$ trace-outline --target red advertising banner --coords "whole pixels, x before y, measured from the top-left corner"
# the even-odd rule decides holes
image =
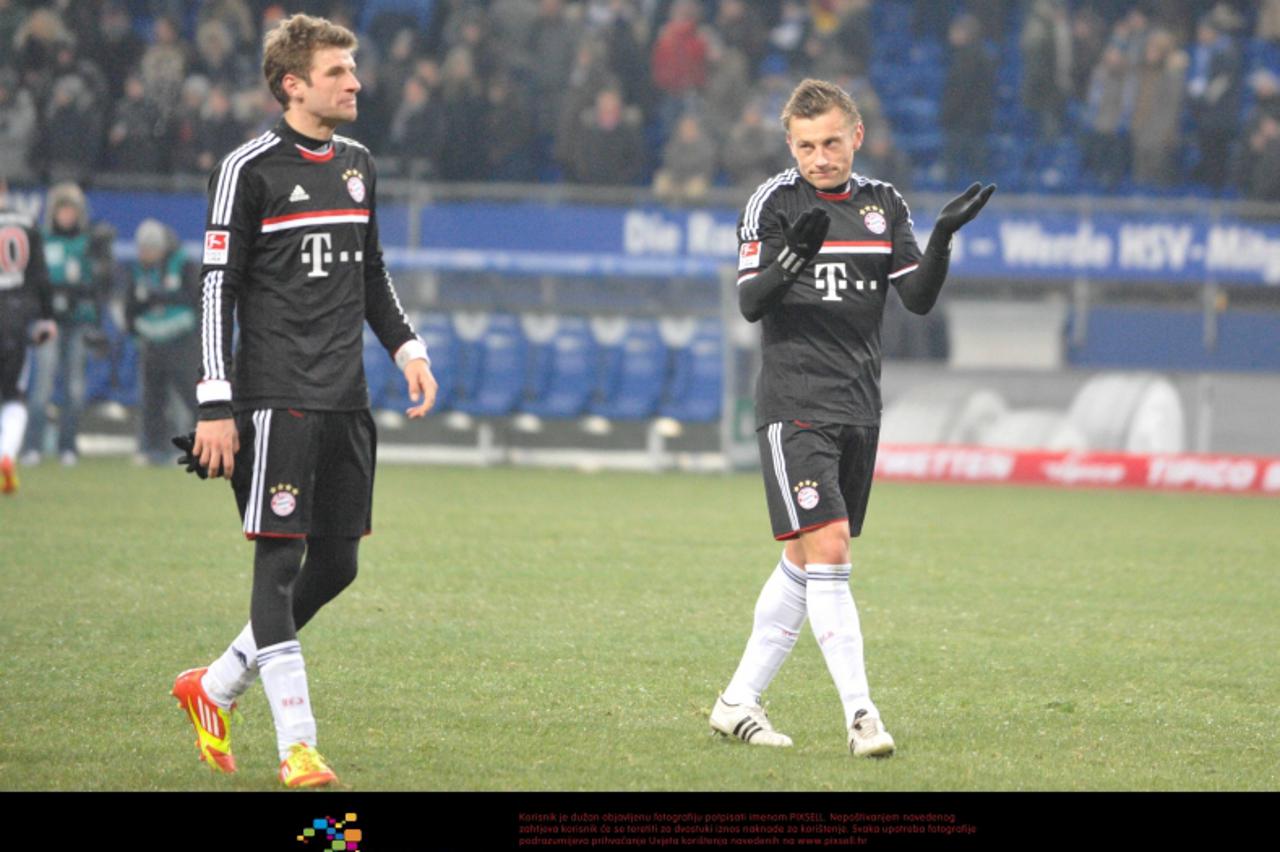
[[[1280,496],[1280,458],[1270,457],[1207,454],[1146,455],[1113,453],[1047,452],[959,446],[919,445],[880,445],[875,475],[885,481],[936,481],[982,483],[1012,483],[1072,487],[1128,488],[1163,490],[1261,494]]]

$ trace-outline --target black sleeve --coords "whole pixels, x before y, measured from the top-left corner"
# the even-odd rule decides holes
[[[940,237],[935,230],[917,268],[895,281],[903,303],[911,312],[922,315],[928,313],[935,305],[949,268],[951,241],[949,237]]]
[[[378,232],[376,206],[376,185],[372,157],[368,160],[370,176],[369,185],[370,216],[364,252],[365,315],[366,321],[390,356],[403,368],[403,364],[397,357],[402,347],[413,340],[422,345],[400,302],[383,256]]]
[[[740,311],[748,321],[755,322],[779,304],[798,278],[787,273],[776,261],[785,244],[783,231],[770,197],[754,215],[752,205],[740,217],[738,232],[739,242],[738,296]]]

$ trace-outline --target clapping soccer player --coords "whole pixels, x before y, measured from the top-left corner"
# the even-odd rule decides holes
[[[891,184],[853,173],[853,161],[865,132],[854,100],[838,87],[824,81],[805,80],[792,92],[781,117],[796,165],[763,183],[750,198],[739,222],[739,304],[745,318],[762,324],[763,365],[756,392],[756,426],[774,538],[786,542],[781,559],[761,591],[755,609],[753,628],[738,668],[710,714],[714,731],[757,745],[790,746],[793,740],[773,728],[761,706],[761,696],[788,656],[807,617],[842,702],[848,747],[855,756],[888,756],[896,746],[870,696],[858,615],[850,588],[850,540],[861,532],[871,487],[880,424],[881,321],[889,287],[895,287],[908,310],[921,315],[932,309],[947,273],[952,235],[980,212],[996,187],[976,184],[942,208],[923,256],[918,248],[907,203]]]
[[[355,35],[323,19],[295,14],[265,36],[263,75],[285,113],[276,127],[228,154],[211,174],[202,274],[202,380],[198,386],[199,422],[186,461],[191,469],[231,480],[247,537],[255,541],[250,621],[217,661],[179,675],[172,692],[194,726],[201,758],[217,771],[235,771],[227,724],[234,702],[260,676],[275,721],[282,784],[307,788],[333,783],[337,777],[319,752],[298,630],[356,577],[358,541],[370,530],[376,437],[362,365],[362,337],[365,320],[405,375],[415,405],[407,414],[421,418],[433,405],[437,389],[425,348],[403,311],[384,264],[377,230],[374,162],[366,147],[333,131],[356,118],[359,83],[355,75]],[[238,321],[239,345],[232,360],[232,328]]]

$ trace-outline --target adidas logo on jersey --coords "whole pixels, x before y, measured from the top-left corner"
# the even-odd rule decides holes
[[[294,189],[289,197],[289,202],[298,202],[308,200],[311,198],[301,185],[295,185]]]

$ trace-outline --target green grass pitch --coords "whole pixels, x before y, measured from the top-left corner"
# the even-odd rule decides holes
[[[374,534],[362,547],[361,579],[302,633],[322,750],[352,790],[1280,790],[1280,539],[1277,502],[1266,498],[877,484],[864,536],[854,546],[854,590],[862,618],[872,690],[900,750],[890,761],[853,761],[846,752],[838,700],[809,629],[765,698],[772,719],[797,742],[791,750],[751,748],[709,736],[706,715],[739,659],[758,589],[776,561],[758,476],[633,475],[383,466],[378,473]],[[71,470],[49,465],[25,471],[22,492],[0,500],[0,653],[0,790],[273,790],[274,732],[260,687],[247,695],[233,739],[241,770],[235,777],[214,776],[197,763],[192,733],[167,692],[176,673],[219,654],[247,617],[251,558],[226,483],[201,483],[177,469],[139,469],[117,460],[90,460]]]

